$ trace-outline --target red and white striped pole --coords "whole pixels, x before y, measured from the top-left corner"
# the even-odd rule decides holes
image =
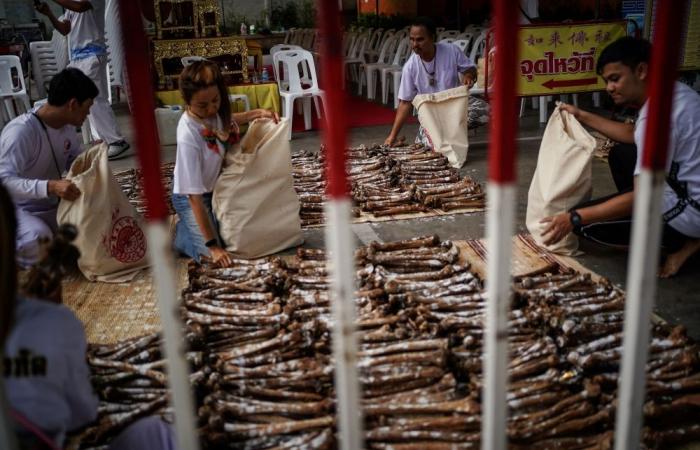
[[[317,20],[321,42],[321,70],[326,100],[324,137],[327,164],[326,171],[328,201],[325,206],[326,221],[325,238],[328,255],[328,270],[331,276],[331,296],[335,324],[333,330],[333,348],[335,363],[335,386],[338,398],[337,411],[340,448],[346,450],[360,450],[363,446],[362,416],[360,406],[361,395],[356,362],[357,344],[355,338],[354,268],[353,237],[350,226],[351,207],[346,170],[345,148],[346,142],[346,125],[345,116],[346,94],[343,88],[343,57],[342,46],[343,36],[341,28],[339,4],[333,1],[317,0],[318,14]]]
[[[486,286],[487,292],[487,306],[483,365],[484,391],[482,397],[482,450],[505,450],[507,443],[506,431],[507,417],[506,403],[508,350],[507,320],[511,297],[511,270],[512,238],[514,223],[516,179],[516,134],[518,124],[515,93],[518,25],[516,10],[509,0],[495,0],[494,4],[495,40],[496,44],[494,81],[490,135],[487,225],[487,247],[488,253]]]
[[[618,382],[619,400],[616,423],[615,450],[639,449],[642,420],[642,406],[644,401],[651,315],[657,286],[657,274],[663,212],[662,207],[673,95],[678,63],[683,13],[683,2],[656,1],[656,26],[649,68],[647,91],[648,97],[648,116],[641,167],[635,194],[632,231],[628,268],[623,347],[620,378]]]
[[[189,368],[185,356],[183,325],[178,314],[176,274],[172,248],[167,221],[168,213],[160,170],[160,148],[154,112],[155,108],[147,40],[144,33],[139,2],[131,0],[121,0],[120,5],[127,72],[130,86],[139,163],[143,174],[144,193],[147,203],[147,233],[148,251],[153,272],[163,331],[163,350],[166,357],[168,378],[175,420],[176,438],[180,449],[199,449],[199,443],[194,412],[195,408],[189,380]]]

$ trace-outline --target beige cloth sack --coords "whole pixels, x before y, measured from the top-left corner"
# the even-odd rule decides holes
[[[115,282],[131,281],[140,269],[147,267],[148,261],[146,253],[147,245],[141,219],[121,189],[108,165],[107,144],[100,144],[80,154],[73,163],[67,176],[81,191],[81,195],[74,201],[61,200],[58,207],[57,220],[59,224],[70,223],[77,227],[79,234],[74,242],[81,254],[77,264],[81,271],[90,281]]]
[[[446,156],[451,166],[455,168],[461,168],[466,161],[468,150],[468,90],[465,85],[455,88],[435,93],[417,95],[413,101],[413,105],[418,111],[418,118],[432,144],[434,150]]]
[[[593,152],[596,146],[596,141],[572,115],[557,106],[550,117],[541,142],[536,169],[529,189],[526,222],[527,228],[540,245],[543,240],[541,235],[547,225],[539,223],[541,219],[568,211],[577,204],[590,198],[591,192],[591,163]],[[556,244],[546,247],[551,251],[565,255],[576,254],[578,247],[578,237],[571,233]]]
[[[213,193],[212,206],[219,225],[219,232],[227,250],[241,258],[255,258],[275,253],[303,243],[299,213],[300,204],[293,185],[291,154],[288,138],[289,122],[284,118],[277,124],[268,119],[259,119],[252,122],[238,147],[227,153],[223,169],[216,183]]]

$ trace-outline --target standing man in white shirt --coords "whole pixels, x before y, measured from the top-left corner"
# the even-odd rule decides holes
[[[108,100],[107,59],[106,47],[104,35],[104,0],[52,0],[57,4],[63,7],[66,11],[60,18],[56,18],[47,3],[43,2],[36,7],[37,11],[47,16],[57,31],[64,35],[69,35],[69,66],[77,68],[84,72],[98,87],[99,93],[91,109],[89,118],[92,132],[109,145],[108,153],[109,159],[115,159],[124,154],[130,147],[123,137],[117,126],[114,114]]]

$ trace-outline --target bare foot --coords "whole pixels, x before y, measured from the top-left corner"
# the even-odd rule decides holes
[[[658,272],[658,276],[661,278],[669,278],[677,274],[677,273],[690,256],[700,250],[700,239],[695,239],[686,241],[682,248],[676,252],[669,254],[666,259],[663,265]]]

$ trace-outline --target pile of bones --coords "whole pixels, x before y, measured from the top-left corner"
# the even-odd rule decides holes
[[[354,207],[352,212],[356,217],[365,214],[380,217],[419,213],[437,209],[446,212],[483,209],[485,205],[485,195],[480,184],[467,176],[462,177],[457,169],[450,167],[447,158],[441,154],[419,145],[392,148],[376,145],[369,148],[364,146],[347,149],[348,173]],[[300,201],[300,219],[304,227],[324,224],[325,180],[325,153],[322,147],[320,152],[303,151],[292,155],[294,186]],[[117,181],[133,206],[143,215],[146,205],[143,195],[142,177],[139,169],[130,169],[114,174]],[[174,163],[168,163],[160,167],[170,212],[174,213],[169,197],[172,190]]]
[[[332,319],[325,251],[301,248],[287,261],[274,257],[252,261],[236,260],[232,268],[220,268],[210,263],[189,266],[189,285],[182,293],[181,314],[185,322],[191,378],[198,405],[198,424],[205,449],[324,449],[337,447],[331,335]],[[355,251],[358,359],[366,449],[478,449],[480,445],[483,340],[485,305],[484,284],[461,258],[456,244],[431,235],[404,241],[371,244]],[[622,338],[624,293],[607,282],[554,264],[545,269],[513,280],[514,297],[509,315],[510,348],[507,433],[510,449],[609,449],[612,445]],[[144,415],[159,414],[169,419],[164,361],[158,345],[159,335],[149,335],[112,345],[94,345],[88,350],[93,380],[101,399],[99,421],[82,436],[82,448],[101,448],[125,426]],[[644,406],[643,448],[665,448],[699,438],[700,378],[698,348],[685,334],[683,328],[654,325],[647,369],[647,397]]]
[[[435,209],[447,212],[459,210],[482,209],[485,204],[485,196],[480,184],[466,176],[462,177],[457,169],[451,167],[446,156],[417,144],[412,146],[398,147],[379,146],[348,148],[346,152],[348,177],[354,206],[353,212],[355,216],[366,214],[376,217],[383,217],[419,213]],[[319,152],[300,152],[292,155],[294,185],[301,202],[300,215],[303,227],[324,224],[325,157],[324,146]]]

